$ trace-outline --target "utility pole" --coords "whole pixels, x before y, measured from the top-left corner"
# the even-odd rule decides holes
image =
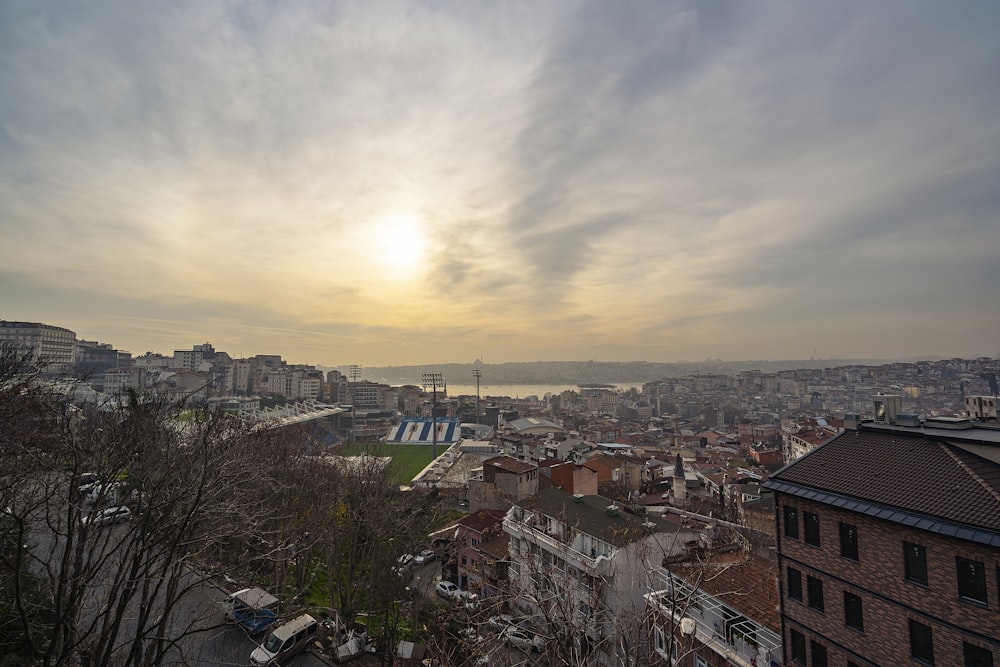
[[[433,447],[432,451],[434,460],[438,457],[436,447],[437,442],[436,415],[436,396],[438,385],[443,383],[442,373],[437,372],[427,372],[421,374],[422,381],[425,391],[429,385],[432,389],[432,441]]]

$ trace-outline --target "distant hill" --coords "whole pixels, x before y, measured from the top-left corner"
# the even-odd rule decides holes
[[[589,361],[511,362],[499,364],[453,363],[413,366],[364,367],[363,376],[393,384],[421,384],[421,374],[427,372],[440,372],[445,381],[455,384],[474,384],[473,370],[479,368],[484,382],[490,385],[525,384],[623,383],[630,382],[640,383],[695,374],[717,374],[734,375],[742,371],[757,370],[770,373],[782,370],[825,368],[850,365],[880,365],[889,362],[885,360],[864,359],[763,361],[759,360],[737,361],[709,360],[697,362],[607,362]],[[349,366],[342,366],[337,369],[347,375]]]

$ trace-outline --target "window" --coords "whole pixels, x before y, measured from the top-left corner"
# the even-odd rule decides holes
[[[696,653],[694,656],[695,667],[709,667],[709,663],[700,655]]]
[[[804,535],[806,543],[813,546],[820,547],[820,542],[819,519],[818,515],[808,512],[803,512],[804,524]]]
[[[788,567],[787,570],[787,582],[788,598],[803,602],[803,597],[802,578],[800,572],[794,568]]]
[[[799,532],[797,508],[786,505],[784,509],[784,534],[788,537],[795,539],[799,539]]]
[[[667,654],[666,638],[664,632],[659,626],[654,626],[654,638],[656,651],[663,654]]]
[[[810,641],[810,648],[812,656],[812,667],[828,667],[828,661],[827,650],[825,646],[814,641]]]
[[[904,552],[905,576],[907,580],[925,585],[928,585],[927,562],[926,548],[920,545],[904,542]]]
[[[985,571],[982,563],[960,557],[956,557],[957,567],[958,589],[961,598],[987,604],[987,599]]]
[[[860,597],[844,590],[845,624],[860,631],[864,631],[863,620],[862,603]]]
[[[991,651],[981,647],[963,642],[963,663],[964,667],[993,667],[993,659]]]
[[[931,627],[910,619],[909,624],[911,655],[914,659],[928,665],[934,665],[934,657]]]
[[[809,607],[820,611],[824,611],[823,585],[822,580],[815,578],[811,576],[807,576],[808,598],[808,603]]]
[[[841,556],[855,561],[859,561],[858,550],[858,541],[857,530],[855,526],[841,522],[839,525],[840,529],[840,548]]]
[[[806,645],[805,638],[803,634],[793,629],[790,631],[791,643],[791,656],[793,661],[796,661],[803,665],[806,665]]]

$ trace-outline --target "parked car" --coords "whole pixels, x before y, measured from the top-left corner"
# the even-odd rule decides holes
[[[99,526],[105,526],[119,523],[123,523],[129,520],[131,516],[131,512],[129,508],[124,506],[115,506],[94,511],[81,517],[81,522],[86,525]]]
[[[244,588],[229,595],[223,600],[222,605],[226,619],[240,625],[252,635],[262,633],[277,622],[280,602],[277,598],[261,588]]]
[[[255,666],[274,665],[289,661],[303,650],[316,635],[318,623],[312,616],[305,614],[276,628],[267,638],[264,643],[252,652],[250,658],[250,664]]]
[[[421,551],[413,557],[413,563],[416,565],[421,565],[429,562],[435,559],[436,555],[434,551],[429,549],[426,549]]]
[[[510,627],[504,632],[503,637],[504,641],[514,647],[526,651],[543,651],[548,641],[543,637],[517,627]]]
[[[414,561],[414,556],[411,554],[403,554],[397,559],[396,564],[393,569],[396,573],[402,575],[411,567]]]
[[[79,487],[79,492],[84,503],[92,505],[99,502],[103,504],[108,503],[114,503],[124,501],[124,498],[118,497],[123,493],[124,487],[120,482],[109,482],[105,483],[95,482],[89,484],[85,484]]]
[[[455,600],[459,599],[462,592],[455,583],[448,581],[441,581],[436,585],[435,590],[436,594],[440,597],[451,600]]]

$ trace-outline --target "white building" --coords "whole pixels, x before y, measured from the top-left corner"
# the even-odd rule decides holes
[[[76,347],[76,333],[65,328],[39,323],[0,320],[0,344],[4,343],[13,345],[31,354],[33,358],[45,362],[47,370],[58,372],[68,370],[75,363]]]
[[[623,664],[622,647],[631,644],[624,639],[642,630],[645,604],[644,595],[655,587],[649,573],[657,571],[665,557],[684,550],[684,543],[698,540],[698,532],[657,516],[633,514],[610,500],[599,496],[571,495],[550,487],[512,506],[504,521],[504,529],[510,536],[510,583],[516,606],[523,612],[545,620],[538,632],[543,634],[564,636],[571,640],[563,643],[577,646],[581,655],[598,664]]]

